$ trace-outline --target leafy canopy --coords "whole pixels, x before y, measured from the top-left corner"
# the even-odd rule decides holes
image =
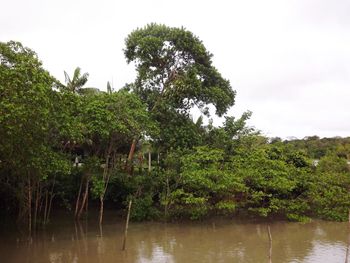
[[[216,108],[216,113],[221,116],[226,112],[228,108],[234,104],[235,93],[232,89],[228,80],[224,79],[213,65],[211,59],[212,55],[206,49],[201,41],[189,31],[182,28],[172,28],[164,25],[150,24],[145,27],[134,31],[126,38],[126,47],[124,52],[128,62],[135,62],[137,71],[137,79],[133,86],[135,91],[149,106],[152,110],[164,103],[173,108],[181,110],[186,112],[195,105],[209,113],[205,106],[212,103]]]

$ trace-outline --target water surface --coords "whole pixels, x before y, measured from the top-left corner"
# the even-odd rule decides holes
[[[80,224],[74,224],[71,219],[59,219],[44,231],[39,231],[30,241],[26,236],[13,231],[7,231],[0,236],[0,262],[18,262],[39,263],[44,262],[59,263],[64,262],[75,263],[96,262],[100,263],[117,262],[235,262],[270,262],[269,257],[271,253],[271,262],[277,263],[284,262],[327,263],[346,262],[350,237],[347,223],[316,221],[307,224],[284,222],[246,222],[234,220],[212,220],[204,222],[158,223],[153,222],[141,223],[130,223],[126,251],[121,251],[124,223],[108,216],[102,228],[94,221],[84,221]],[[270,226],[272,238],[272,248],[269,239],[267,226]]]

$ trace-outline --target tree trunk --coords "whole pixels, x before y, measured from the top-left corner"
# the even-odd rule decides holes
[[[139,174],[142,174],[143,170],[143,154],[144,153],[140,152],[138,157],[139,163]]]
[[[41,196],[40,201],[38,215],[40,215],[42,210],[42,208],[44,201],[44,196],[42,192],[43,191],[43,187],[41,187],[40,190],[40,198]]]
[[[150,174],[151,170],[151,151],[149,151],[148,154],[148,171]]]
[[[126,248],[127,233],[128,229],[130,214],[132,202],[132,199],[130,199],[128,207],[128,210],[126,222],[124,234],[124,238],[123,243],[122,250],[125,250]]]
[[[129,153],[128,158],[126,164],[126,170],[131,176],[132,168],[133,164],[132,163],[133,158],[136,146],[137,141],[135,140],[137,139],[133,139],[131,147]]]
[[[88,194],[89,183],[89,179],[87,178],[86,177],[86,182],[84,195],[83,198],[80,209],[79,210],[77,219],[79,220],[83,211],[87,198]]]
[[[136,146],[136,139],[133,139],[132,143],[128,157],[128,159],[130,162],[133,158]]]
[[[164,213],[165,221],[167,221],[168,217],[168,211],[169,197],[170,193],[169,182],[168,176],[167,175],[166,182],[166,200]]]
[[[267,228],[269,240],[269,263],[272,263],[272,237],[270,229],[270,226],[267,227]]]
[[[102,196],[100,196],[100,204],[99,219],[99,223],[101,226],[103,219],[104,203],[104,197]]]
[[[348,235],[347,246],[346,250],[345,263],[349,263],[349,256],[350,252],[349,254],[350,250],[349,252],[350,248],[350,225],[348,225]]]
[[[75,218],[77,218],[79,209],[80,201],[81,192],[82,190],[83,178],[81,178],[80,186],[79,188],[78,195],[76,200],[75,211],[75,215],[74,213]]]
[[[55,174],[51,190],[50,197],[49,205],[47,215],[47,217],[45,221],[48,222],[49,222],[50,215],[52,204],[52,200],[53,202],[54,195],[53,190],[54,192],[55,180],[56,176]]]
[[[43,224],[46,225],[47,214],[48,204],[48,190],[46,190],[45,197],[45,206],[44,211]]]
[[[35,200],[34,215],[34,230],[36,229],[37,223],[37,218],[39,205],[39,201],[41,194],[39,191],[40,191],[40,184],[38,181],[37,185],[36,194]]]
[[[46,223],[48,223],[50,219],[50,215],[52,206],[52,202],[55,195],[55,194],[51,192],[50,197],[48,209],[46,220]]]
[[[32,217],[31,213],[32,207],[31,208],[32,198],[32,193],[31,184],[30,175],[28,175],[28,228],[29,234],[31,237],[32,223]]]
[[[85,212],[87,216],[88,214],[88,209],[89,199],[89,195],[87,195],[87,198],[85,208]]]
[[[108,149],[105,155],[105,165],[102,178],[103,180],[103,184],[104,184],[102,193],[100,193],[100,203],[99,220],[99,224],[101,225],[103,220],[104,204],[104,198],[109,182],[109,181],[111,174],[111,170],[115,169],[114,168],[115,162],[115,155],[114,153],[112,158],[111,158],[111,154],[113,145],[113,141],[110,141]],[[110,165],[110,160],[111,160],[111,164]]]

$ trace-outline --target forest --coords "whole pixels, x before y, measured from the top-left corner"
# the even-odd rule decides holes
[[[350,204],[350,138],[321,138],[314,136],[292,140],[264,137],[260,131],[246,124],[252,113],[248,111],[238,117],[227,115],[228,110],[235,104],[236,93],[229,83],[213,65],[212,55],[197,36],[183,28],[174,28],[158,24],[149,24],[130,33],[125,40],[124,54],[127,62],[135,65],[136,80],[114,90],[106,80],[106,87],[92,88],[85,87],[90,75],[77,68],[72,74],[65,72],[65,84],[59,81],[46,70],[35,52],[18,42],[0,42],[0,218],[26,225],[30,230],[49,224],[53,214],[59,210],[69,211],[75,220],[84,220],[89,210],[98,209],[98,220],[101,225],[105,209],[119,210],[123,216],[128,203],[132,199],[131,220],[200,220],[213,216],[281,219],[304,222],[316,218],[339,221],[348,221]],[[224,121],[220,126],[213,125],[213,118],[222,117]],[[201,113],[199,118],[193,119],[193,108]]]

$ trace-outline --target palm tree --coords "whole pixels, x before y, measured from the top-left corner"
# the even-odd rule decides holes
[[[78,66],[74,71],[73,78],[71,79],[65,70],[64,73],[65,75],[66,89],[74,93],[78,93],[80,91],[81,87],[85,85],[88,80],[89,74],[87,73],[83,73],[85,74],[81,75],[81,70]]]

